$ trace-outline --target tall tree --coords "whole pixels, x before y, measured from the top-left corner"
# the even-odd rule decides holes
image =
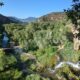
[[[73,27],[73,31],[74,39],[73,37],[74,45],[74,49],[77,50],[79,49],[80,45],[80,39],[79,41],[80,37],[80,0],[72,0],[73,4],[72,7],[67,10],[65,10],[65,11],[67,15],[69,20],[70,19],[72,21]],[[78,45],[77,46],[77,44],[78,44]]]

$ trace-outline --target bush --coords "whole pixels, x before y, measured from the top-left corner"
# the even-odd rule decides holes
[[[56,54],[57,48],[56,47],[52,47],[51,46],[47,47],[47,48],[35,51],[34,54],[39,62],[43,65],[45,66],[43,67],[53,67],[57,62],[57,55],[56,57],[57,52]]]
[[[50,80],[50,79],[39,76],[41,75],[35,74],[30,74],[32,75],[28,75],[26,78],[26,80]]]

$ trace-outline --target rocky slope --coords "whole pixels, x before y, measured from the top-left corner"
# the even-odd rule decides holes
[[[39,20],[40,21],[55,21],[64,19],[66,16],[67,15],[63,12],[54,12],[50,13],[40,17]]]

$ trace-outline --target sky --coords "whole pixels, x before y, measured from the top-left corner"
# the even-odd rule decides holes
[[[70,8],[70,7],[72,3],[71,1],[73,0],[1,0],[3,1],[5,5],[2,7],[0,7],[0,14],[2,14],[6,16],[11,16],[20,18],[35,17],[39,17],[52,12],[60,12],[64,10],[65,9]]]

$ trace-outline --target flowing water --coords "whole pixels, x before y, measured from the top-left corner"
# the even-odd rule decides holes
[[[54,69],[48,68],[48,70],[49,72],[54,74],[56,71],[58,69],[62,67],[63,67],[64,64],[71,66],[73,68],[80,70],[80,62],[75,63],[67,61],[68,62],[61,62],[54,67]]]

